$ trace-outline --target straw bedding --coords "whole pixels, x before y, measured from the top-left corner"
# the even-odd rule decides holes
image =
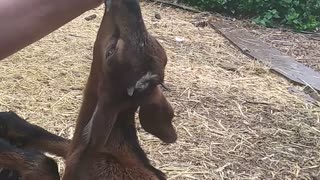
[[[182,11],[149,3],[143,2],[141,4],[147,28],[166,48],[169,59],[166,71],[166,84],[172,91],[165,94],[174,107],[176,116],[174,122],[179,138],[176,144],[166,145],[142,130],[138,123],[138,132],[141,143],[154,165],[164,171],[170,179],[320,179],[320,164],[319,144],[320,130],[319,107],[305,102],[303,98],[289,93],[288,88],[302,89],[302,87],[296,87],[280,77],[269,72],[268,68],[255,62],[242,54],[222,37],[209,27],[197,28],[191,23],[196,15]],[[0,111],[13,110],[30,121],[45,128],[54,133],[71,138],[74,131],[75,120],[82,100],[82,93],[88,74],[92,58],[92,50],[95,37],[103,12],[103,6],[86,13],[40,41],[1,62],[0,67]],[[84,18],[92,15],[97,14],[97,18],[89,21]],[[63,162],[58,158],[61,171],[63,173]],[[161,19],[154,18],[156,13],[161,14]]]

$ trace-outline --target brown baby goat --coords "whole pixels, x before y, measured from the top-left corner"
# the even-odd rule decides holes
[[[159,86],[163,83],[164,75],[164,71],[167,61],[167,57],[165,51],[155,38],[148,33],[143,20],[140,7],[138,0],[113,0],[110,4],[109,11],[105,12],[97,37],[94,48],[94,55],[91,70],[85,91],[82,105],[77,122],[76,128],[69,151],[66,162],[66,170],[63,180],[84,179],[90,178],[83,174],[88,167],[88,162],[97,151],[116,155],[117,151],[113,152],[106,148],[106,143],[111,140],[109,136],[115,123],[120,113],[140,107],[139,112],[139,117],[142,127],[148,132],[168,143],[172,143],[176,141],[177,135],[172,125],[173,109],[162,93]]]
[[[162,93],[159,85],[163,85],[164,71],[167,61],[166,53],[158,41],[147,32],[142,16],[138,0],[114,0],[109,2],[109,11],[105,12],[94,47],[94,55],[91,70],[84,94],[84,98],[76,124],[76,129],[72,141],[56,136],[36,126],[29,124],[14,114],[4,118],[4,124],[7,129],[4,139],[16,145],[23,144],[24,150],[16,148],[4,141],[0,141],[0,149],[5,148],[0,153],[0,166],[17,170],[25,180],[30,180],[36,177],[46,180],[52,180],[59,179],[56,165],[53,160],[36,151],[53,153],[66,159],[66,167],[63,180],[97,180],[112,179],[116,180],[155,179],[165,179],[164,174],[150,165],[149,161],[140,146],[137,138],[134,120],[135,111],[139,108],[139,117],[142,127],[148,132],[168,143],[176,142],[177,136],[172,124],[173,109]],[[14,163],[9,159],[12,158],[19,163]]]
[[[56,163],[51,159],[39,152],[47,152],[62,157],[66,157],[67,151],[70,147],[70,140],[68,140],[53,134],[35,125],[30,124],[12,112],[0,112],[0,126],[3,128],[1,138],[7,140],[0,140],[0,158],[0,166],[18,171],[23,180],[32,180],[36,179],[51,180],[56,180],[60,179],[57,169]],[[166,179],[164,174],[152,166],[139,144],[134,121],[135,109],[131,109],[120,113],[110,135],[110,138],[106,144],[105,148],[114,153],[105,153],[103,152],[94,154],[88,162],[88,168],[82,173],[89,180],[147,180],[161,180]],[[0,180],[19,180],[18,176],[8,178],[3,178]],[[5,141],[10,141],[13,144],[18,145],[23,148],[16,148]]]

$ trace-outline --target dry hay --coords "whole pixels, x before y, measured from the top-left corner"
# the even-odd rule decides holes
[[[161,144],[159,140],[146,133],[139,127],[139,135],[143,147],[154,164],[168,174],[169,179],[304,179],[319,178],[319,150],[320,124],[319,115],[320,109],[305,102],[300,98],[290,94],[287,89],[293,86],[285,80],[269,72],[266,68],[243,55],[212,29],[208,28],[196,28],[191,23],[194,15],[179,10],[143,2],[142,4],[144,17],[148,28],[152,34],[156,36],[166,48],[170,61],[168,65],[166,81],[172,92],[165,92],[175,108],[176,115],[174,123],[180,137],[176,144],[168,145]],[[0,110],[13,110],[32,122],[60,135],[71,138],[74,130],[74,124],[81,102],[83,86],[87,78],[90,66],[92,47],[103,11],[102,6],[83,15],[47,37],[0,63]],[[87,21],[83,18],[93,14],[97,14],[97,18],[91,21]],[[162,17],[161,21],[154,18],[154,12],[159,12]],[[226,64],[233,67],[234,71],[225,70]]]

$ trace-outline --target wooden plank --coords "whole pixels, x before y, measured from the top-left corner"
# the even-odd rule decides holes
[[[278,50],[257,39],[249,34],[245,29],[239,28],[225,22],[221,21],[217,21],[211,23],[214,29],[220,33],[226,38],[234,45],[240,49],[243,53],[269,66],[273,70],[281,75],[294,82],[304,85],[309,86],[320,92],[320,73],[302,64],[297,61],[292,57],[283,54]]]

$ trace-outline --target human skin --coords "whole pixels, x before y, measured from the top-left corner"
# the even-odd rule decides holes
[[[80,15],[85,12],[100,5],[103,0],[0,0],[0,60],[1,60],[7,57],[42,38]]]

